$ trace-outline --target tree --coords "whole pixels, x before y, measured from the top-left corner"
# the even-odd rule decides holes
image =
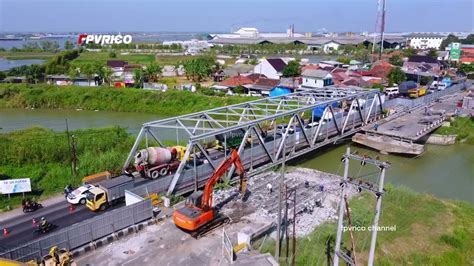
[[[213,60],[208,57],[197,57],[199,58],[188,60],[186,60],[183,64],[184,69],[186,73],[187,78],[198,82],[203,80],[209,76],[213,71],[215,67],[215,63],[214,65],[215,60]]]
[[[74,82],[74,80],[78,77],[80,73],[79,74],[79,70],[80,69],[76,68],[71,67],[69,70],[68,75],[69,76],[71,81]]]
[[[463,63],[459,66],[458,71],[458,72],[464,75],[466,75],[472,72],[474,72],[474,65],[472,64],[465,64]]]
[[[434,58],[437,58],[438,56],[438,54],[436,50],[434,49],[430,49],[427,54],[427,56]]]
[[[350,64],[351,59],[349,57],[345,57],[341,56],[342,57],[339,57],[335,60],[337,61],[344,64]]]
[[[112,52],[109,52],[109,58],[116,58],[117,56],[115,52],[114,51],[110,51]]]
[[[400,84],[405,81],[406,81],[406,76],[405,74],[400,67],[396,67],[392,69],[387,76],[389,85],[389,87],[393,86],[396,82],[396,84]]]
[[[233,91],[234,93],[241,94],[245,93],[245,87],[244,87],[240,85],[239,85],[235,87],[234,86]]]
[[[148,82],[157,82],[159,79],[161,77],[163,68],[159,65],[154,62],[153,61],[150,65],[146,66],[146,67],[143,72],[143,76],[145,81]]]
[[[81,73],[85,75],[88,81],[88,85],[90,86],[90,82],[92,78],[93,78],[96,73],[96,67],[93,65],[89,63],[85,64],[79,69],[81,69]]]
[[[404,50],[403,51],[405,57],[409,57],[408,58],[413,56],[417,54],[417,50],[411,47],[408,48]]]
[[[4,72],[0,71],[0,80],[4,80],[7,76]]]
[[[103,80],[104,84],[106,84],[109,86],[110,86],[112,81],[113,73],[112,69],[109,67],[104,65],[104,66],[101,67],[99,72],[98,72],[101,79]]]
[[[460,40],[462,44],[474,44],[474,34],[470,34],[464,39]]]
[[[134,87],[136,88],[140,88],[142,87],[143,79],[143,71],[140,69],[136,69],[133,71]]]
[[[392,55],[389,59],[389,63],[396,66],[402,66],[404,62],[403,58],[400,55],[396,54],[394,55]]]
[[[283,69],[282,73],[283,77],[295,77],[300,75],[301,74],[300,67],[299,63],[297,61],[293,60],[294,61],[290,61],[287,66]]]
[[[57,42],[53,41],[43,41],[42,40],[41,45],[43,51],[52,52],[57,52],[59,49],[59,44]]]
[[[381,91],[379,92],[384,92],[384,86],[381,84],[373,84],[372,87],[374,89],[378,89]]]
[[[179,61],[177,62],[173,65],[175,73],[175,74],[178,78],[179,74],[179,70],[182,64],[182,63],[183,62]]]
[[[446,39],[445,39],[441,42],[440,49],[441,50],[445,50],[446,47],[450,44],[454,42],[459,42],[459,38],[456,36],[452,34],[449,34]]]
[[[27,70],[25,74],[26,78],[27,78],[28,82],[33,83],[38,83],[38,81],[44,77],[45,67],[41,65],[37,65],[36,64],[28,66]]]
[[[67,40],[66,40],[64,44],[64,49],[67,50],[72,50],[74,47],[73,43],[71,41]]]

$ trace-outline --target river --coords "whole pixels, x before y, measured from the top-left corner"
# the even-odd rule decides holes
[[[378,155],[382,159],[392,163],[392,167],[387,172],[386,182],[398,185],[403,185],[419,192],[426,192],[442,198],[450,198],[463,200],[474,203],[474,145],[457,144],[449,146],[426,145],[426,152],[418,158],[412,158],[400,156],[382,155],[375,151],[363,148],[357,145],[351,145],[351,149],[355,150],[373,157]],[[127,128],[132,135],[137,133],[142,123],[163,118],[163,116],[151,114],[114,112],[106,111],[51,110],[45,109],[0,109],[0,132],[7,132],[39,125],[59,131],[64,131],[66,124],[64,120],[68,119],[69,128],[72,130],[76,129],[119,125]],[[344,173],[340,161],[341,156],[345,151],[346,144],[340,145],[327,147],[311,154],[294,160],[290,165],[312,168],[341,175]],[[355,177],[361,177],[375,170],[369,166],[361,168],[359,164],[353,161],[350,174]],[[376,181],[376,175],[366,177],[372,181]]]
[[[45,60],[37,59],[32,59],[12,60],[8,60],[4,58],[0,57],[0,71],[3,71],[8,70],[12,68],[17,67],[24,65],[42,64],[44,61]]]

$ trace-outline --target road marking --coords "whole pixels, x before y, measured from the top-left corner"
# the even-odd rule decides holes
[[[124,262],[123,264],[122,262],[122,265],[126,265],[140,258],[141,257],[145,256],[145,254],[140,254],[142,255],[139,255],[136,257]]]

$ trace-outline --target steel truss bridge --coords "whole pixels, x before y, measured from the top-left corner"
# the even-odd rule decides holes
[[[168,195],[175,193],[182,193],[194,190],[203,185],[215,169],[227,154],[231,138],[234,142],[232,147],[237,150],[250,176],[269,169],[279,164],[284,160],[292,159],[354,134],[364,126],[382,118],[383,98],[378,90],[367,90],[356,87],[342,88],[332,86],[322,89],[315,89],[274,97],[266,98],[185,115],[150,122],[143,125],[123,167],[124,170],[130,167],[138,149],[150,146],[159,146],[164,147],[178,145],[187,146],[183,159],[174,173],[145,184],[147,193],[151,186],[158,192],[166,191]],[[312,115],[315,109],[323,110],[319,120]],[[216,136],[221,136],[220,149],[211,146],[216,142]],[[227,177],[232,177],[235,169],[231,169]],[[140,194],[140,189],[137,187],[133,190]]]

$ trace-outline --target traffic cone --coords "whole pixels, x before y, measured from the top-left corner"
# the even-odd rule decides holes
[[[73,205],[71,203],[69,207],[69,212],[72,213],[73,213],[75,209]]]
[[[8,235],[9,237],[9,232],[6,227],[5,229],[4,227],[3,232],[3,236],[7,237]]]

